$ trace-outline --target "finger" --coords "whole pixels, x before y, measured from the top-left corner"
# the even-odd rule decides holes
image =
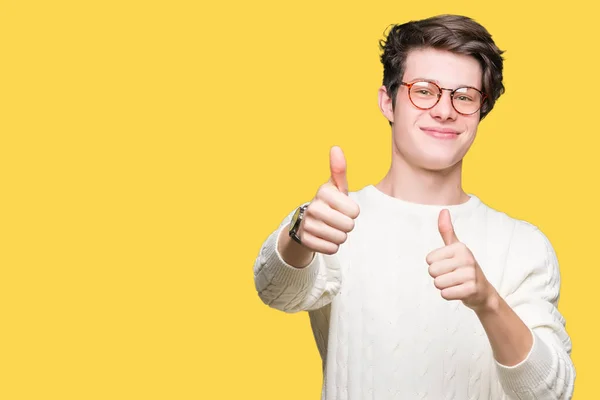
[[[439,248],[429,253],[426,257],[426,261],[429,265],[446,259],[455,258],[463,265],[472,265],[476,262],[472,253],[468,247],[462,242],[458,242],[453,244]]]
[[[347,233],[353,230],[355,226],[354,219],[330,207],[322,201],[316,200],[306,209],[306,219],[314,218],[314,219],[322,221],[333,228]]]
[[[446,259],[444,259],[433,263],[429,266],[428,270],[430,277],[436,278],[442,275],[450,273],[458,268],[459,268],[465,265],[459,261],[461,260],[454,257]]]
[[[323,185],[317,193],[317,198],[321,200],[331,208],[338,211],[347,216],[353,219],[357,218],[360,212],[358,204],[348,196],[343,194],[338,191],[332,189],[326,185]]]
[[[324,240],[313,235],[309,232],[299,232],[299,236],[301,240],[303,245],[313,251],[324,254],[331,255],[337,253],[339,246],[331,242]]]
[[[459,242],[454,230],[449,211],[450,210],[444,209],[439,213],[438,224],[438,228],[444,242],[447,245],[453,244]]]
[[[460,285],[475,279],[474,269],[470,268],[458,268],[453,271],[436,277],[434,280],[434,286],[441,290]]]
[[[444,299],[449,300],[462,300],[467,298],[471,296],[475,293],[475,281],[468,281],[459,285],[446,288],[441,291],[441,295]]]
[[[335,244],[339,245],[343,243],[347,240],[347,234],[344,232],[334,228],[328,225],[322,221],[314,219],[307,219],[303,221],[302,232],[307,232],[316,237]]]
[[[433,263],[452,258],[456,256],[459,248],[458,245],[449,245],[451,246],[446,246],[436,249],[429,253],[426,257],[426,262],[430,265],[434,264]]]
[[[331,180],[333,184],[337,187],[339,191],[347,195],[348,193],[348,186],[346,174],[346,168],[347,170],[346,162],[343,151],[337,146],[333,146],[330,151],[330,166]]]

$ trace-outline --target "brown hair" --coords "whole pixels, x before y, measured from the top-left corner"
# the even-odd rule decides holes
[[[440,50],[446,50],[454,53],[472,56],[478,60],[483,70],[482,90],[487,96],[480,112],[480,119],[484,118],[492,109],[496,101],[505,90],[503,83],[503,51],[497,47],[488,31],[481,25],[472,19],[464,16],[454,15],[441,15],[393,26],[385,39],[380,40],[381,60],[384,68],[383,81],[394,107],[397,92],[404,73],[406,59],[409,52],[414,49],[425,48],[432,48]]]

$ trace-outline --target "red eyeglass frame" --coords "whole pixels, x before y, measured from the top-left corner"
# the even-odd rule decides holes
[[[451,101],[452,106],[456,112],[462,115],[472,115],[478,112],[482,107],[484,103],[487,98],[487,94],[478,89],[474,87],[468,86],[464,86],[454,89],[445,88],[441,87],[436,83],[432,81],[424,80],[417,80],[410,83],[400,82],[402,86],[406,86],[408,90],[407,89],[407,94],[412,104],[417,108],[421,110],[429,110],[436,106],[439,102],[442,96],[444,90],[446,91],[450,91]],[[419,82],[424,82],[435,85],[439,89],[439,93],[436,101],[431,107],[425,108],[417,106],[411,98],[410,93],[412,86]],[[454,104],[453,97],[454,93],[461,89],[466,89],[466,88],[475,90],[481,94],[481,99],[480,104],[478,109],[471,113],[464,113],[457,110]]]

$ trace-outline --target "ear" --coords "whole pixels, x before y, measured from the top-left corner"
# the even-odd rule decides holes
[[[388,94],[386,88],[383,84],[378,91],[378,102],[380,110],[385,117],[391,122],[394,123],[394,117],[392,101]]]

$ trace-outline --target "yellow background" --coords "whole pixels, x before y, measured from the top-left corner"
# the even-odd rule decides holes
[[[441,13],[462,13],[473,17],[489,29],[500,47],[506,50],[505,81],[507,92],[480,127],[478,138],[466,161],[465,188],[494,207],[538,225],[550,238],[561,262],[563,281],[560,308],[567,319],[577,373],[575,400],[597,399],[595,365],[600,357],[598,330],[598,183],[597,63],[593,58],[598,39],[596,13],[583,1],[572,1],[553,8],[546,2],[460,2],[436,1],[304,2],[62,1],[1,1],[0,12],[0,399],[318,399],[321,385],[320,361],[305,314],[288,315],[265,307],[254,292],[252,265],[262,242],[288,212],[311,197],[318,186],[327,179],[329,146],[339,144],[346,153],[351,191],[380,180],[389,166],[389,127],[377,108],[377,89],[381,83],[378,43],[387,25]]]

